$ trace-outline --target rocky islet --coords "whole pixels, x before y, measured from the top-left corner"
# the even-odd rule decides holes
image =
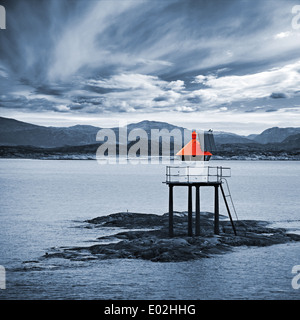
[[[102,228],[111,228],[120,232],[105,236],[101,236],[96,239],[96,244],[90,246],[80,247],[65,247],[60,249],[56,249],[44,255],[43,258],[62,258],[80,261],[100,259],[140,259],[149,260],[155,262],[173,262],[186,261],[209,257],[215,254],[221,254],[231,250],[235,247],[240,246],[267,246],[289,242],[300,241],[300,235],[289,233],[286,229],[270,227],[269,223],[265,221],[250,220],[236,221],[235,224],[238,235],[234,235],[230,222],[223,216],[221,216],[220,227],[220,235],[214,235],[213,230],[213,213],[201,212],[201,223],[200,236],[187,236],[187,212],[177,212],[174,216],[174,237],[170,238],[168,234],[168,214],[161,215],[126,212],[121,212],[105,216],[99,217],[85,221],[84,228],[99,228],[99,235]]]

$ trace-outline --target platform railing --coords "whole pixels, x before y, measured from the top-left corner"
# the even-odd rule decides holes
[[[231,177],[231,168],[227,167],[217,166],[166,166],[166,183],[188,183],[205,182],[209,183],[210,182],[221,182],[221,179]]]

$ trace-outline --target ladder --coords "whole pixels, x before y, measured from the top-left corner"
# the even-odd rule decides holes
[[[229,206],[229,201],[228,203],[227,199],[230,199],[230,203],[234,213],[235,213],[236,219],[237,221],[238,219],[237,214],[232,198],[230,191],[229,186],[227,179],[222,177],[221,179],[221,183],[220,187],[223,197],[225,204],[230,220],[233,230],[235,235],[237,235],[236,230],[232,217]],[[225,189],[224,191],[223,185],[227,187],[224,188],[226,188],[227,194],[225,194]]]

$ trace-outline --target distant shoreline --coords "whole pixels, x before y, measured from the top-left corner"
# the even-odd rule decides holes
[[[0,156],[0,160],[3,159],[10,160],[8,159],[15,160],[53,160],[51,161],[59,160],[63,160],[70,161],[74,160],[87,161],[96,161],[98,160],[94,157],[90,156],[70,156],[66,155],[68,156],[45,156],[41,157],[19,156]],[[220,158],[212,160],[210,161],[254,161],[252,162],[259,161],[268,161],[272,162],[277,161],[300,161],[300,158],[274,158],[270,157],[270,158],[266,157],[250,158],[236,157],[234,158]],[[170,165],[174,162],[170,161]],[[130,161],[130,158],[128,158],[128,161]],[[136,157],[134,160],[136,161]],[[149,160],[149,164],[151,163]]]
[[[93,145],[75,146],[70,146],[55,148],[44,148],[29,146],[0,146],[0,159],[28,159],[51,160],[97,160],[96,156],[96,152],[99,145],[94,143]],[[219,151],[215,154],[214,154],[211,160],[236,160],[240,161],[244,160],[249,161],[258,161],[262,160],[273,161],[300,161],[300,151],[269,151],[247,150],[242,150],[227,150]],[[141,157],[127,158],[130,159],[138,160],[145,159],[151,159],[150,155],[142,155]],[[170,163],[172,163],[174,159],[174,155],[164,157],[155,157],[162,159],[170,159]],[[115,158],[119,157],[118,152]]]
[[[50,156],[33,157],[25,155],[23,156],[0,156],[0,159],[7,160],[11,159],[12,160],[53,160],[51,161],[60,160],[66,160],[70,161],[74,160],[87,161],[97,161],[96,157],[90,156],[89,155],[85,156],[78,155],[78,156],[74,155],[70,156],[69,155],[63,156],[54,156],[56,155]],[[259,161],[268,161],[272,162],[277,161],[300,161],[300,158],[283,158],[263,157],[251,158],[247,157],[247,158],[242,157],[226,158],[220,158],[214,159],[210,162],[215,161],[254,161],[252,162]],[[129,163],[131,159],[136,161],[138,159],[132,159],[128,158]],[[174,162],[170,161],[170,165]],[[149,164],[151,164],[151,162],[149,159]],[[176,163],[175,161],[174,164]]]
[[[23,157],[13,156],[9,157],[0,157],[0,159],[7,160],[53,160],[51,161],[59,160],[63,160],[70,161],[74,160],[81,161],[97,161],[96,157],[92,157],[86,156],[87,157],[77,156],[79,157],[74,156],[68,157],[70,156],[63,156],[39,157],[29,157],[25,156]],[[300,161],[300,159],[286,158],[275,158],[277,159],[271,158],[266,158],[268,157],[264,158],[220,158],[212,160],[210,161],[254,161],[252,162],[259,161],[268,161],[272,162],[277,161]],[[170,165],[174,162],[170,161]],[[149,160],[149,164],[151,163]],[[130,161],[130,159],[127,160]]]

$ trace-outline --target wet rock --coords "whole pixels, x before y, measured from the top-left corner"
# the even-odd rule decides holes
[[[112,241],[108,243],[97,244],[87,247],[61,248],[59,252],[55,252],[47,255],[46,258],[62,258],[74,260],[107,259],[140,259],[149,260],[155,262],[167,262],[186,261],[208,257],[215,254],[221,254],[226,252],[237,246],[266,246],[293,241],[300,241],[300,235],[291,234],[287,233],[285,229],[268,227],[268,223],[264,221],[257,221],[247,220],[235,222],[235,226],[237,231],[237,236],[234,235],[230,221],[224,219],[224,216],[220,221],[220,235],[213,235],[213,213],[201,213],[201,229],[200,236],[187,237],[187,212],[178,213],[174,215],[174,231],[175,237],[169,239],[168,232],[168,214],[161,215],[147,214],[143,214],[128,212],[122,212],[107,216],[95,218],[87,221],[86,222],[100,229],[110,227],[125,228],[129,230],[108,236],[97,238],[100,240]]]

